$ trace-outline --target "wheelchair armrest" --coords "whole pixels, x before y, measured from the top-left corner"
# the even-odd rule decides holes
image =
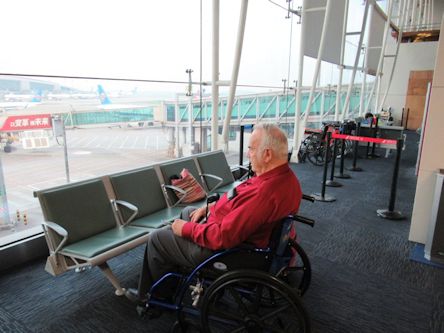
[[[138,212],[138,208],[134,205],[126,201],[121,200],[117,200],[111,199],[111,203],[116,212],[119,213],[119,219],[123,227],[127,225],[137,216]],[[129,218],[125,221],[121,221],[123,220],[122,214],[120,212],[118,205],[124,206],[125,207],[129,209],[133,212]]]
[[[298,215],[290,215],[292,216],[288,216],[295,221],[300,222],[304,224],[306,224],[312,227],[314,227],[315,221],[312,219],[308,218]]]

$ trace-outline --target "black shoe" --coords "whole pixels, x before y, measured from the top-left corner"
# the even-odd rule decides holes
[[[142,304],[146,304],[147,302],[147,298],[146,296],[142,297],[139,294],[138,290],[134,288],[128,288],[125,292],[125,294],[126,298],[130,300],[132,302],[140,305]]]

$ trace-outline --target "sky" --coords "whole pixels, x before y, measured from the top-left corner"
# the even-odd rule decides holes
[[[0,72],[51,75],[104,77],[187,82],[188,78],[185,69],[193,69],[192,81],[200,81],[200,0],[149,0],[75,0],[7,0],[0,4],[0,27],[3,50],[0,54]],[[300,34],[299,18],[288,19],[284,9],[287,5],[286,0],[249,0],[246,27],[238,84],[282,87],[284,78],[293,85],[297,75]],[[240,7],[240,0],[220,0],[220,80],[229,80],[231,76]],[[212,0],[202,0],[202,81],[211,81],[212,45]],[[336,78],[336,65],[324,65],[320,83],[327,84]],[[186,84],[173,85],[163,84],[142,84],[138,89],[176,89],[185,91]],[[63,82],[86,90],[95,89],[96,81],[62,80]],[[304,68],[304,84],[310,84],[314,61],[308,59]],[[107,82],[109,88],[133,90],[137,83]],[[362,7],[362,0],[350,0],[356,8]],[[294,0],[293,7],[301,5],[302,1]]]

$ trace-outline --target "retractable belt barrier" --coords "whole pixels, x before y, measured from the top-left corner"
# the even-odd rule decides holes
[[[379,138],[368,137],[348,135],[346,134],[333,133],[331,138],[335,139],[357,141],[392,145],[396,145],[397,152],[393,174],[392,181],[390,197],[389,205],[389,209],[378,209],[377,212],[378,216],[386,219],[397,220],[403,219],[404,217],[401,212],[394,210],[395,203],[397,182],[399,170],[400,158],[403,144],[403,140],[401,139],[396,140]]]
[[[335,139],[341,139],[353,141],[357,141],[374,143],[385,144],[390,144],[395,145],[397,144],[397,140],[387,139],[375,138],[369,137],[357,136],[342,134],[333,133],[332,138]]]

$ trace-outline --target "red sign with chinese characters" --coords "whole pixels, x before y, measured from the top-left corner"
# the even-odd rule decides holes
[[[10,116],[8,116],[0,131],[8,131],[10,132],[28,130],[45,129],[49,129],[52,127],[51,116],[50,114],[41,114],[37,115]]]

